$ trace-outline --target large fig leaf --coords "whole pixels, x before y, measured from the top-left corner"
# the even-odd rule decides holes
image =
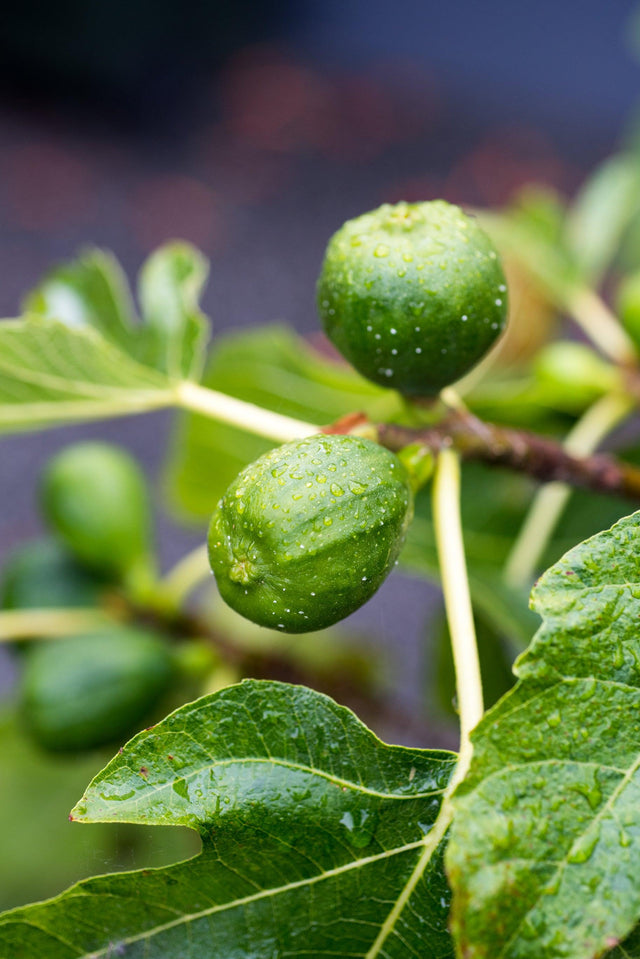
[[[542,577],[533,594],[533,607],[544,619],[532,644],[515,665],[519,683],[483,720],[473,735],[474,755],[470,773],[456,794],[454,822],[446,862],[454,893],[453,922],[460,953],[467,959],[560,959],[593,959],[616,947],[640,919],[640,634],[638,626],[640,619],[640,517],[637,513],[574,548]],[[623,949],[612,954],[623,956],[636,954]]]
[[[202,853],[189,861],[167,868],[101,877],[80,883],[53,900],[9,912],[0,918],[0,956],[4,959],[96,959],[123,955],[130,959],[283,959],[294,956],[419,957],[442,959],[453,956],[447,925],[449,894],[442,868],[442,841],[446,827],[440,804],[457,757],[450,753],[385,746],[348,711],[320,694],[301,687],[249,681],[181,708],[155,727],[135,737],[92,783],[71,817],[84,822],[117,821],[191,826],[202,834]]]

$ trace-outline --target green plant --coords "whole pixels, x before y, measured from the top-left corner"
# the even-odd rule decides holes
[[[133,737],[95,777],[70,814],[75,822],[186,826],[200,834],[202,852],[177,864],[87,879],[54,899],[9,911],[0,917],[0,956],[48,959],[154,955],[172,957],[407,956],[544,959],[640,956],[638,676],[638,513],[621,519],[628,498],[640,499],[640,455],[632,427],[639,394],[640,367],[633,342],[597,291],[608,272],[628,275],[640,216],[637,157],[623,154],[604,164],[568,209],[546,192],[528,190],[508,210],[478,215],[498,247],[527,275],[545,309],[572,316],[594,349],[560,336],[515,366],[506,361],[508,342],[471,370],[500,332],[504,305],[500,264],[476,224],[445,204],[394,207],[351,222],[331,242],[319,286],[320,307],[333,340],[370,379],[323,357],[285,328],[266,328],[219,341],[204,367],[205,323],[197,302],[207,269],[199,253],[182,243],[161,248],[142,269],[138,318],[115,261],[95,250],[48,276],[28,299],[25,317],[0,324],[0,428],[16,430],[171,407],[182,410],[164,481],[173,511],[203,525],[216,510],[208,543],[221,592],[233,607],[281,632],[245,622],[211,598],[208,552],[203,544],[161,576],[145,532],[145,577],[131,576],[129,561],[110,565],[96,592],[71,589],[80,568],[88,577],[123,516],[116,514],[84,552],[56,519],[51,584],[36,570],[33,591],[22,587],[29,563],[18,559],[7,572],[0,635],[17,646],[27,638],[25,683],[62,700],[45,715],[47,732],[66,719],[85,733],[88,711],[102,701],[100,656],[114,654],[117,633],[126,662],[135,650],[130,631],[154,630],[167,667],[146,706],[173,712]],[[352,649],[344,626],[290,637],[284,632],[332,623],[363,602],[397,560],[415,575],[442,582],[447,621],[434,617],[439,690],[454,690],[460,728],[459,752],[384,745],[353,713],[310,685],[357,696],[374,716],[385,707],[367,656]],[[482,270],[464,257],[454,283],[439,243],[459,245],[462,230],[473,234]],[[386,349],[399,349],[392,377],[380,374],[362,326],[379,324]],[[109,705],[117,719],[133,723],[150,675],[145,664],[127,687],[127,708]],[[438,269],[416,306],[431,323],[425,331],[405,328],[418,272],[425,276]],[[491,319],[460,340],[462,301]],[[624,421],[618,444],[624,459],[594,451]],[[334,495],[312,500],[304,494],[336,482]],[[282,587],[301,604],[279,607]],[[550,566],[534,588],[532,613],[525,600],[533,581]],[[512,687],[506,665],[519,653]],[[337,467],[323,484],[323,462]]]

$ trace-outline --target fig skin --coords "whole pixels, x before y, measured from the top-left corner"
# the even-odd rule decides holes
[[[317,287],[317,305],[327,336],[347,360],[368,379],[412,397],[430,397],[462,377],[482,359],[504,330],[507,316],[507,288],[504,273],[494,245],[478,224],[458,207],[441,200],[427,202],[388,204],[345,223],[329,241]]]
[[[395,564],[413,513],[413,497],[406,470],[396,455],[373,442],[353,436],[318,435],[287,444],[266,454],[246,468],[224,494],[212,518],[208,540],[210,561],[222,598],[237,612],[262,626],[293,633],[315,631],[331,625],[358,609],[374,594]]]

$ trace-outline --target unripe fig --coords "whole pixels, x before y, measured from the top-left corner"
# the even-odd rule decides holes
[[[33,737],[45,748],[59,751],[90,749],[118,740],[134,730],[146,717],[167,687],[172,675],[172,657],[166,642],[155,634],[132,627],[112,627],[87,635],[77,635],[66,639],[42,641],[28,651],[22,682],[22,704],[25,721]]]
[[[464,375],[485,355],[505,327],[507,312],[507,290],[503,270],[491,240],[474,221],[458,207],[441,200],[420,203],[387,205],[345,223],[329,242],[317,288],[318,309],[328,337],[357,370],[376,383],[392,387],[409,396],[432,396]]]
[[[56,541],[48,538],[24,544],[11,554],[2,571],[2,582],[0,588],[0,607],[7,609],[70,607],[88,607],[96,605],[109,585],[105,578],[81,565]]]
[[[48,463],[41,480],[41,501],[43,513],[50,525],[76,557],[95,569],[119,576],[127,574],[149,554],[150,528],[149,507],[145,479],[137,464],[129,454],[118,447],[103,442],[82,442],[66,448]]]
[[[318,435],[287,444],[267,453],[245,469],[224,494],[213,516],[208,538],[210,560],[222,597],[235,610],[260,625],[295,633],[316,630],[329,626],[356,610],[378,589],[398,557],[413,510],[413,498],[407,474],[397,456],[373,442],[352,436]]]

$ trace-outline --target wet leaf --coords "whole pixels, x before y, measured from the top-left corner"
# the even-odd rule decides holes
[[[544,620],[530,647],[515,664],[519,683],[486,715],[474,734],[474,757],[469,775],[454,799],[456,811],[447,857],[449,875],[454,891],[453,924],[460,953],[469,959],[554,959],[560,957],[587,959],[601,955],[631,932],[640,918],[640,879],[637,864],[640,847],[640,578],[637,558],[640,535],[640,514],[635,514],[572,550],[543,576],[533,594],[533,607]]]
[[[385,746],[347,710],[321,695],[301,687],[249,681],[182,707],[154,728],[135,737],[95,779],[71,815],[84,822],[111,821],[192,826],[202,835],[202,853],[189,861],[167,868],[101,877],[78,884],[54,900],[12,911],[0,918],[0,955],[27,959],[95,959],[108,956],[216,959],[309,955],[404,957],[412,954],[441,959],[453,956],[447,925],[449,896],[441,862],[445,823],[438,819],[442,796],[457,758],[450,753]]]

